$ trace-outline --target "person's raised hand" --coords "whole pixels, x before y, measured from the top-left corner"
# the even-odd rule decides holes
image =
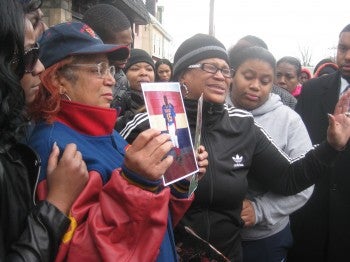
[[[331,146],[335,149],[339,151],[343,150],[347,143],[349,139],[350,135],[350,115],[349,111],[350,99],[350,90],[349,90],[343,94],[338,101],[335,108],[333,116],[329,114],[329,124],[327,132],[327,140]]]
[[[47,171],[47,180],[48,194],[46,200],[57,207],[61,211],[66,214],[69,214],[69,211],[72,205],[84,188],[88,180],[88,173],[86,165],[82,158],[81,152],[77,150],[77,146],[74,144],[68,144],[59,160],[59,149],[55,142],[53,146],[52,151],[49,157]]]
[[[161,132],[153,129],[149,129],[139,134],[132,144],[126,152],[124,161],[124,165],[131,171],[141,176],[154,181],[160,179],[167,169],[169,168],[173,161],[173,157],[169,155],[167,157],[166,155],[173,147],[169,134],[161,134]]]

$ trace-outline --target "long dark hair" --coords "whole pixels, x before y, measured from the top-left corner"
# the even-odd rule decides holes
[[[24,95],[19,79],[23,76],[24,72],[23,56],[24,52],[24,16],[22,6],[16,0],[7,0],[5,1],[0,1],[0,86],[0,145],[1,147],[15,143],[20,134],[19,127],[23,126],[24,121],[23,112],[25,102]]]
[[[169,66],[171,73],[170,80],[172,79],[173,75],[173,66],[171,62],[167,59],[162,59],[158,60],[155,64],[155,82],[159,82],[160,80],[158,73],[158,67],[163,64],[165,64]]]

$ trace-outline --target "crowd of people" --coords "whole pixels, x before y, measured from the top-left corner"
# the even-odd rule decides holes
[[[350,160],[350,24],[345,26],[339,34],[336,61],[325,59],[318,64],[313,74],[294,57],[286,56],[276,61],[264,40],[252,35],[243,37],[228,50],[216,37],[205,34],[197,34],[185,40],[176,50],[173,63],[165,58],[155,61],[145,50],[133,48],[132,26],[123,12],[109,4],[96,4],[86,11],[81,22],[66,22],[49,27],[42,21],[41,0],[6,0],[0,2],[0,127],[0,261],[256,261],[345,261],[350,243],[350,232],[347,228],[347,216],[350,211]],[[164,115],[165,109],[172,118],[178,117],[175,107],[162,94],[163,112],[168,132],[151,129],[140,83],[165,82],[179,82],[191,136],[195,141],[199,99],[203,97],[200,146],[195,149],[198,167],[199,181],[193,194],[191,178],[182,179],[168,186],[163,185],[162,176],[176,159],[169,152],[178,146],[173,139],[177,123]]]

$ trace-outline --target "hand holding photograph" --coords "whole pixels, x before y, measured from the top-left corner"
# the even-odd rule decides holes
[[[168,153],[174,157],[174,161],[163,176],[163,181],[165,186],[186,178],[198,172],[198,167],[193,146],[188,123],[186,113],[184,106],[179,83],[165,82],[160,82],[158,83],[145,83],[141,84],[151,128],[159,130],[170,135],[173,145],[173,149]]]

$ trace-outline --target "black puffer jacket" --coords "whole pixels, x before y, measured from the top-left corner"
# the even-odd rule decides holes
[[[69,225],[69,219],[54,206],[45,201],[36,204],[33,198],[33,194],[40,168],[40,161],[36,154],[28,147],[22,144],[18,144],[7,149],[3,148],[0,149],[0,250],[0,261],[53,261],[62,237]]]

